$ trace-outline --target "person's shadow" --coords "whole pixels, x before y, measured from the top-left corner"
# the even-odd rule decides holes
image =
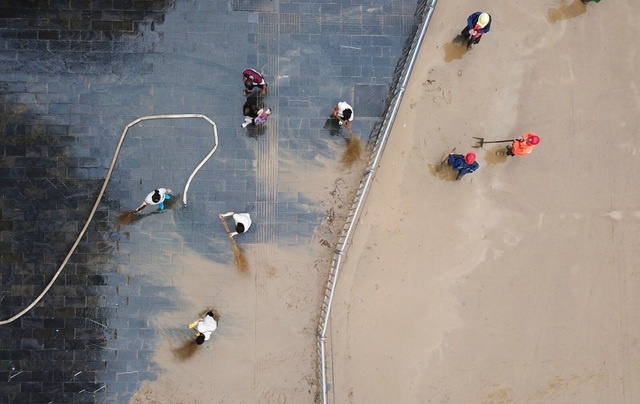
[[[328,131],[330,136],[336,136],[341,135],[342,131],[342,125],[340,125],[339,119],[336,118],[331,115],[325,122],[323,129],[324,129]]]

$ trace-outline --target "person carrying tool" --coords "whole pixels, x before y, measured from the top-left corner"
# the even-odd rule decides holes
[[[468,17],[467,26],[463,28],[460,34],[461,39],[460,43],[463,44],[467,40],[467,50],[471,49],[473,44],[477,44],[480,42],[482,35],[490,31],[491,22],[492,20],[490,14],[483,12],[475,12]]]
[[[223,219],[227,217],[232,216],[235,222],[236,226],[234,232],[229,233],[229,237],[232,238],[237,235],[246,232],[250,227],[252,223],[249,213],[236,213],[232,211],[223,214],[219,214],[219,218]]]
[[[471,173],[475,171],[479,168],[479,164],[476,161],[476,153],[470,152],[465,155],[459,154],[454,154],[453,152],[449,154],[447,162],[452,168],[454,170],[458,171],[457,175],[456,180],[460,180],[464,175]]]
[[[519,138],[513,140],[511,146],[507,146],[506,154],[509,156],[523,156],[531,153],[535,146],[539,144],[540,138],[536,134],[532,132],[528,132]]]
[[[163,201],[171,199],[171,189],[159,188],[148,194],[143,202],[134,212],[138,212],[145,208],[148,205],[159,205],[159,210],[164,210],[165,206]]]
[[[195,329],[196,337],[196,343],[199,345],[203,344],[205,341],[210,339],[211,335],[217,328],[217,322],[214,318],[214,313],[210,311],[206,313],[205,318],[200,318],[189,325],[189,329]]]
[[[339,124],[340,126],[344,125],[347,129],[350,129],[350,125],[354,118],[353,109],[347,102],[341,101],[335,106],[333,111],[332,116],[339,119]]]

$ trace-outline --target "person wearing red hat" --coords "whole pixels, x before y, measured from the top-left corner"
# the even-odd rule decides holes
[[[456,180],[460,180],[464,175],[471,173],[475,171],[479,168],[479,164],[476,161],[476,153],[470,152],[465,155],[449,153],[448,162],[452,169],[458,171],[458,176],[457,174]]]
[[[509,156],[523,156],[531,153],[535,146],[540,143],[540,139],[534,132],[529,132],[520,137],[521,138],[514,139],[511,146],[507,146],[507,150],[506,154]]]

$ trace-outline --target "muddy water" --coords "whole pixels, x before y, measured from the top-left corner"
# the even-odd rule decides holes
[[[466,45],[461,45],[455,42],[454,40],[443,45],[443,48],[445,52],[444,60],[447,64],[455,60],[461,59],[468,51]]]
[[[506,162],[509,156],[506,155],[507,148],[504,146],[497,146],[487,151],[485,158],[488,165],[494,165],[504,163]]]
[[[551,23],[555,23],[559,21],[566,20],[576,17],[587,12],[587,6],[580,0],[573,0],[571,4],[566,4],[556,8],[549,9],[547,12],[547,20]]]

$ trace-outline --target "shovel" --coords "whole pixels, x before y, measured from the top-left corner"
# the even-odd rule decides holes
[[[503,140],[487,141],[486,142],[484,138],[476,137],[472,137],[475,139],[477,139],[477,141],[476,145],[472,146],[474,148],[481,148],[486,143],[503,143],[512,142],[513,140],[514,139]]]

